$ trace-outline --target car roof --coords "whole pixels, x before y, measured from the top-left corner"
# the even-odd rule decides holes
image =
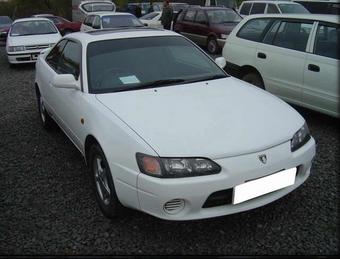
[[[129,28],[125,27],[123,28],[118,28],[98,30],[86,32],[76,32],[65,36],[64,38],[69,39],[74,39],[79,41],[84,44],[87,44],[92,42],[108,40],[116,39],[135,38],[147,37],[168,36],[178,36],[183,37],[178,34],[172,31],[159,29],[155,29],[146,27],[142,27],[138,28],[134,27]]]
[[[340,19],[339,21],[340,16],[338,15],[318,14],[256,14],[254,15],[250,15],[243,19],[248,20],[256,18],[284,18],[299,19],[317,21],[321,21],[333,23],[338,24],[340,24]]]
[[[265,3],[280,4],[299,4],[297,3],[289,0],[283,1],[285,0],[281,1],[265,0],[253,0],[249,1],[245,1],[242,3]]]
[[[50,22],[52,21],[46,18],[40,17],[30,17],[28,18],[24,18],[16,19],[13,23],[13,24],[18,22],[33,21],[46,21]]]
[[[189,5],[186,9],[186,10],[193,9],[209,10],[213,10],[226,9],[232,9],[230,8],[225,7],[213,6],[205,6],[193,5]]]
[[[124,15],[128,15],[133,16],[132,14],[124,12],[114,12],[106,11],[103,11],[99,12],[92,12],[87,16],[99,15],[100,17],[104,16],[108,16],[110,15],[115,16]]]

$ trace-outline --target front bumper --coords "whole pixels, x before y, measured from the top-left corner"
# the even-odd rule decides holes
[[[222,171],[215,175],[196,177],[169,179],[155,178],[141,173],[138,175],[137,188],[140,210],[157,217],[169,220],[190,220],[214,217],[236,213],[248,210],[262,206],[276,200],[292,191],[303,183],[308,177],[310,173],[313,158],[315,155],[315,142],[312,137],[305,145],[298,150],[292,153],[290,150],[290,142],[285,143],[263,151],[239,156],[213,160],[222,167]],[[230,203],[223,205],[208,207],[204,206],[207,199],[213,193],[230,189],[246,181],[266,176],[284,169],[294,168],[292,167],[298,167],[294,185],[272,192],[250,200],[234,205]],[[177,214],[170,214],[164,210],[165,203],[178,199],[184,200],[184,207]],[[266,153],[268,160],[266,164],[261,163],[257,156]]]
[[[25,52],[11,53],[7,53],[8,60],[10,64],[30,63],[35,63],[40,53],[43,49],[40,50],[32,52]]]

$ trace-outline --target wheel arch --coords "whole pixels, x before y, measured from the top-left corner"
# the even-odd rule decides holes
[[[87,135],[87,136],[85,140],[84,149],[84,157],[86,165],[89,166],[89,157],[88,157],[90,149],[93,144],[98,144],[102,149],[102,147],[97,139],[91,134]]]
[[[241,78],[248,73],[253,72],[257,73],[261,78],[263,81],[263,78],[260,72],[254,67],[250,65],[245,65],[241,67],[240,70],[240,78]]]

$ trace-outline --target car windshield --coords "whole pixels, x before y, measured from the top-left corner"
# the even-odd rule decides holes
[[[242,17],[233,10],[231,9],[218,9],[214,10],[208,10],[207,13],[210,23],[214,24],[233,23],[237,23],[241,21],[242,19]]]
[[[141,17],[140,18],[140,19],[147,20],[151,20],[160,14],[157,12],[152,12],[150,13],[149,13]]]
[[[279,7],[282,13],[309,13],[309,12],[306,8],[299,4],[279,4]]]
[[[9,25],[13,22],[12,21],[9,17],[5,16],[0,16],[0,27],[4,27]]]
[[[161,37],[150,37],[119,39],[93,42],[88,45],[87,52],[87,58],[89,90],[92,93],[101,93],[118,92],[173,85],[227,77],[227,75],[204,53],[183,37],[175,36],[163,36]]]
[[[109,15],[107,16],[103,16],[102,19],[102,24],[103,28],[108,28],[127,27],[142,27],[144,26],[137,18],[132,15]]]
[[[53,34],[58,32],[52,23],[53,22],[45,21],[41,21],[36,20],[34,21],[30,21],[18,22],[13,25],[11,31],[11,36],[24,36],[29,35],[48,34]]]

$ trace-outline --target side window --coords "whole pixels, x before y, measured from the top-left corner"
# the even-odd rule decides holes
[[[88,16],[87,23],[85,25],[93,27],[92,26],[94,18],[94,16]]]
[[[206,16],[204,12],[205,11],[197,11],[196,17],[195,18],[195,22],[201,24],[206,24],[208,23],[207,20]]]
[[[338,59],[340,58],[338,45],[339,43],[340,32],[340,28],[339,27],[327,25],[319,24],[316,36],[314,50],[314,54],[331,58]]]
[[[275,13],[280,13],[277,7],[275,6],[277,5],[272,4],[268,4],[267,8],[267,12],[268,14]]]
[[[67,41],[66,40],[62,40],[58,44],[57,43],[51,51],[47,56],[46,58],[46,62],[55,70],[57,71],[58,70],[58,66],[61,56],[61,54],[65,46]]]
[[[101,28],[101,24],[100,17],[99,16],[95,16],[93,23],[93,28],[97,28],[97,29]]]
[[[59,66],[59,70],[61,74],[73,74],[77,81],[78,80],[80,71],[81,55],[81,45],[72,41],[68,41],[63,51]]]
[[[283,21],[285,22],[281,22],[280,26],[277,32],[273,41],[273,45],[274,45],[285,48],[301,51],[305,51],[310,31],[311,31],[313,24],[311,23],[293,22],[289,22]]]
[[[251,14],[263,14],[265,9],[266,5],[265,3],[254,3],[252,8],[251,10]]]
[[[254,19],[249,21],[241,28],[237,34],[237,37],[253,41],[257,41],[257,42],[261,41],[263,36],[270,21],[270,19]]]
[[[263,40],[263,43],[270,44],[272,44],[274,38],[279,27],[281,23],[281,22],[282,21],[278,20],[274,22],[271,27],[268,31]]]
[[[241,11],[240,9],[240,14],[243,15],[248,15],[251,7],[251,3],[244,3],[242,6]]]
[[[183,20],[186,21],[193,22],[194,20],[195,15],[196,11],[192,10],[188,10],[186,14],[187,15],[185,15]]]

